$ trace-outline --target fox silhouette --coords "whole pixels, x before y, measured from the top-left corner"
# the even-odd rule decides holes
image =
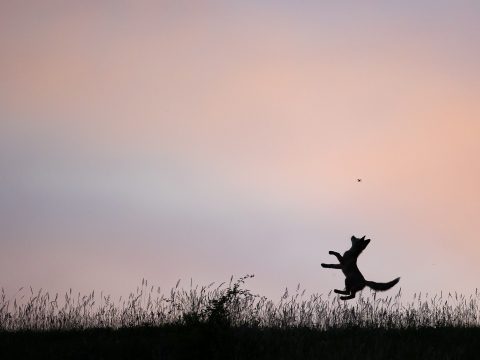
[[[329,251],[329,255],[334,255],[338,260],[340,264],[328,264],[322,263],[321,266],[325,268],[341,269],[345,276],[345,290],[341,290],[335,289],[334,292],[338,294],[344,295],[339,298],[343,300],[349,300],[355,298],[356,292],[363,290],[367,286],[376,291],[384,291],[390,289],[399,282],[400,277],[386,283],[380,283],[366,280],[361,273],[357,265],[357,259],[370,242],[370,239],[365,239],[365,236],[358,238],[352,235],[351,240],[352,245],[350,249],[345,252],[343,256],[334,251]]]

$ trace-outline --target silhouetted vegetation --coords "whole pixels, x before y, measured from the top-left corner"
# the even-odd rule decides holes
[[[73,295],[71,290],[63,296],[50,296],[47,292],[28,290],[28,297],[22,288],[12,300],[2,291],[0,299],[0,358],[107,358],[188,359],[197,358],[220,359],[247,359],[260,358],[273,359],[354,358],[390,359],[422,358],[426,359],[473,358],[480,349],[477,341],[480,335],[479,318],[479,292],[467,297],[456,293],[431,296],[416,293],[410,302],[402,301],[401,289],[392,297],[360,296],[353,302],[344,302],[331,294],[315,294],[307,296],[298,287],[292,295],[287,290],[277,303],[245,289],[245,282],[253,275],[248,275],[235,281],[231,279],[229,283],[199,287],[192,285],[186,290],[177,285],[166,295],[143,280],[142,285],[126,298],[112,301],[111,297],[103,294]]]

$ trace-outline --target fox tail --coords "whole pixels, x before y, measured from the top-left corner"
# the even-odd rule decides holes
[[[376,291],[385,291],[391,288],[399,282],[400,278],[399,277],[387,283],[381,283],[370,281],[366,281],[366,285],[372,289]]]

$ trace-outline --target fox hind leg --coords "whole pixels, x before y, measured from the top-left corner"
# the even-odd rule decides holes
[[[355,298],[356,293],[357,292],[353,291],[349,294],[351,295],[343,296],[341,296],[340,299],[343,300],[349,300]]]
[[[340,296],[340,299],[343,300],[349,300],[355,298],[356,292],[359,290],[352,286],[352,279],[347,277],[346,276],[345,283],[345,291],[342,291],[341,294],[347,296]]]
[[[338,294],[345,295],[349,295],[350,293],[349,291],[343,290],[334,289],[334,292]]]

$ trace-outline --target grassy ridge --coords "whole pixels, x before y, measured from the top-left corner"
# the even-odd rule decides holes
[[[26,294],[17,294],[13,299],[0,291],[0,331],[37,330],[66,330],[96,328],[110,328],[177,325],[213,324],[225,326],[272,328],[294,328],[298,327],[322,330],[349,328],[367,328],[400,329],[434,327],[480,327],[480,291],[468,296],[447,293],[431,296],[427,294],[415,294],[412,301],[404,301],[400,289],[390,297],[388,293],[381,296],[359,294],[354,301],[343,301],[333,294],[314,294],[307,296],[298,288],[293,294],[285,293],[277,303],[252,293],[245,287],[245,281],[252,276],[246,276],[235,281],[217,286],[192,287],[186,290],[177,286],[166,294],[142,281],[141,287],[124,299],[113,300],[108,296],[92,292],[87,295],[75,295],[70,291],[64,296],[50,296],[48,292],[31,290]]]
[[[10,298],[2,291],[0,295],[0,359],[276,359],[467,359],[478,358],[480,351],[480,292],[467,296],[449,293],[432,296],[416,294],[411,302],[402,301],[401,292],[389,297],[365,296],[359,295],[355,301],[343,302],[335,296],[318,294],[307,296],[298,288],[292,295],[286,291],[278,303],[254,294],[244,287],[249,275],[235,281],[217,286],[195,287],[185,290],[177,286],[165,295],[142,281],[142,285],[125,299],[114,300],[102,294],[74,295],[69,291],[64,297],[30,289],[30,294]]]
[[[277,360],[286,359],[470,359],[477,358],[480,350],[480,328],[450,328],[394,329],[390,330],[378,329],[347,329],[323,331],[304,328],[281,329],[277,328],[218,327],[207,325],[186,326],[181,325],[150,328],[95,329],[83,330],[36,332],[28,331],[0,333],[0,358],[5,359],[273,359]]]

